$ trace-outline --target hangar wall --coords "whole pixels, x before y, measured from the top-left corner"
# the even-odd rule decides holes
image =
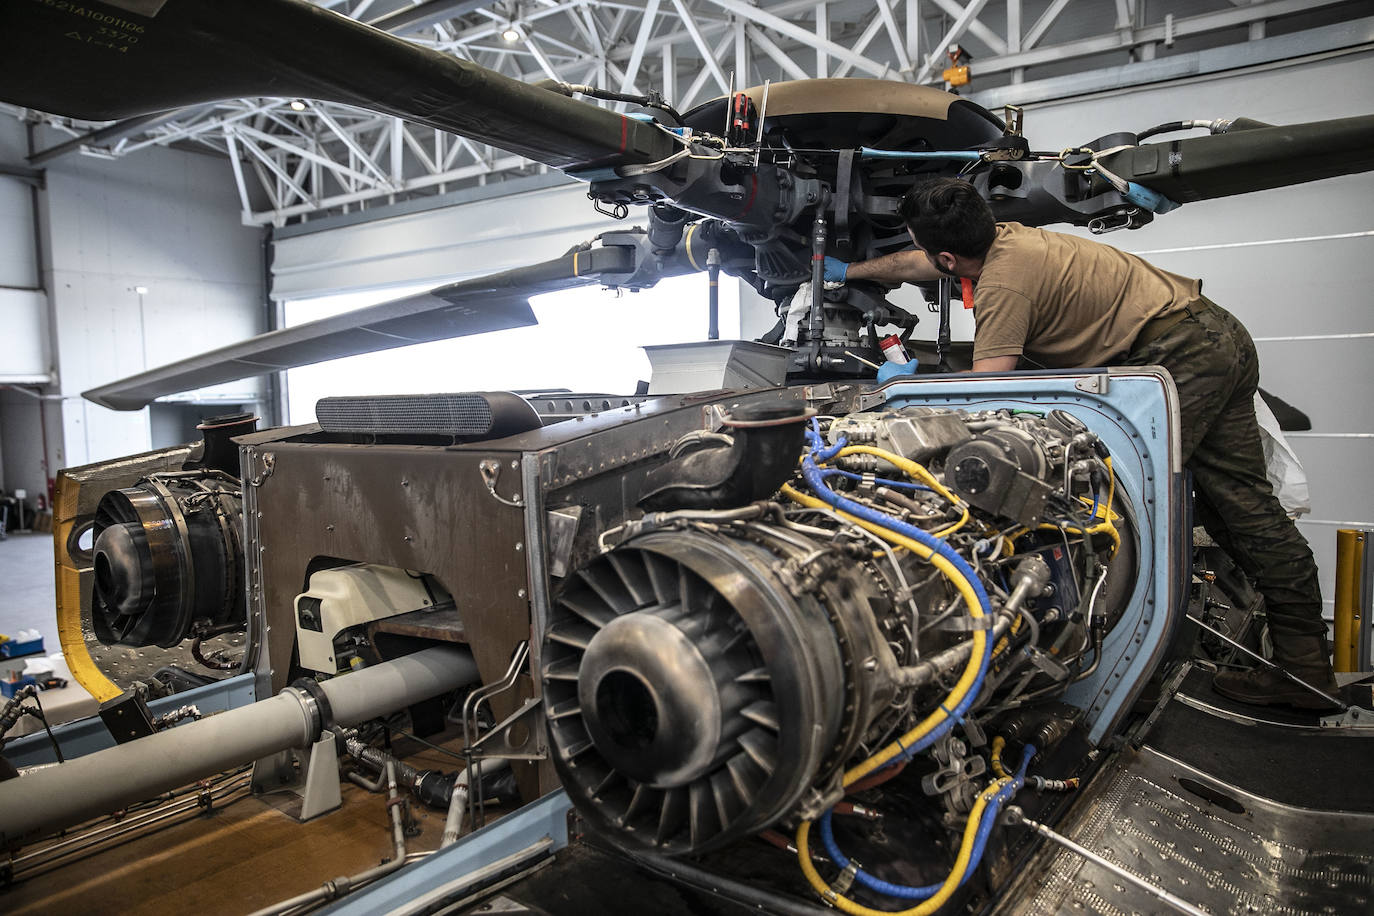
[[[50,380],[51,364],[47,299],[42,287],[37,248],[36,214],[32,186],[20,178],[0,174],[0,385],[43,385]],[[42,412],[55,425],[61,416],[56,404],[36,398],[36,389],[0,388],[0,488],[7,492],[24,488],[32,497],[45,491]],[[0,120],[0,164],[25,166],[26,140],[25,126],[13,118]]]
[[[1188,205],[1140,230],[1108,234],[1102,241],[1142,255],[1165,269],[1203,279],[1205,294],[1241,319],[1255,338],[1261,361],[1261,385],[1309,414],[1313,431],[1291,434],[1290,441],[1311,480],[1312,512],[1298,523],[1317,555],[1327,618],[1331,617],[1335,562],[1335,531],[1340,527],[1374,527],[1374,493],[1365,482],[1374,459],[1374,320],[1368,307],[1368,290],[1374,287],[1374,174],[1368,173]],[[1167,121],[1245,116],[1280,125],[1374,113],[1374,52],[1359,51],[1231,74],[1225,73],[1086,97],[1025,105],[1025,131],[1041,149],[1081,144],[1113,129],[1140,130]]]
[[[242,226],[229,162],[215,156],[157,148],[140,155],[111,162],[73,154],[48,163],[40,199],[40,245],[43,264],[36,285],[47,291],[45,318],[51,337],[50,363],[57,380],[36,390],[51,398],[42,417],[36,399],[8,390],[0,399],[0,441],[4,442],[5,488],[27,488],[31,497],[46,490],[45,478],[60,468],[147,450],[151,444],[149,412],[116,413],[83,401],[79,394],[89,387],[266,330],[262,230]],[[209,403],[205,413],[219,412],[216,400],[232,406],[261,397],[262,382],[250,381],[195,393],[195,400]],[[11,119],[1,122],[0,161],[24,166],[27,153],[23,124]],[[42,148],[67,138],[45,130],[36,145]],[[42,458],[44,420],[49,451],[46,476]]]

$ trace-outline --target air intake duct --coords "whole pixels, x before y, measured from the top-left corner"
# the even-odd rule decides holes
[[[883,599],[854,557],[821,558],[786,533],[760,523],[748,537],[719,537],[692,530],[659,531],[636,537],[578,571],[557,599],[544,647],[543,687],[555,766],[574,803],[594,826],[632,846],[673,854],[701,853],[757,831],[795,808],[819,775],[833,771],[852,751],[875,710],[885,708],[892,694],[875,678],[857,681],[852,676],[877,650],[875,633],[851,612]],[[826,578],[802,584],[792,574],[828,572]]]
[[[246,623],[241,525],[242,495],[238,479],[220,470],[195,470],[154,475],[129,488],[110,491],[99,501],[94,521],[92,620],[96,636],[103,644],[173,647],[190,635],[197,621],[212,627]]]

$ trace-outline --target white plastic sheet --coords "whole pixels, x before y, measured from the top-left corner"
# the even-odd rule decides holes
[[[1266,465],[1266,472],[1275,493],[1286,512],[1294,518],[1312,511],[1307,477],[1297,456],[1287,441],[1274,414],[1258,393],[1254,397],[1256,416],[1259,426]]]

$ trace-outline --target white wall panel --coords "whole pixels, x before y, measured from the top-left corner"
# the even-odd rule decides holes
[[[263,260],[260,230],[242,226],[229,163],[213,157],[159,149],[110,163],[72,155],[57,161],[46,171],[45,214],[50,240],[48,285],[52,302],[67,466],[149,449],[148,411],[114,412],[80,400],[81,391],[266,330],[262,297]],[[200,399],[220,395],[235,404],[261,396],[261,380],[245,380],[195,394]]]
[[[40,291],[9,289],[0,286],[0,383],[47,383],[50,379],[50,363],[47,344],[47,297]]]
[[[1374,417],[1374,338],[1333,336],[1374,332],[1367,294],[1374,281],[1374,175],[1361,174],[1187,205],[1138,231],[1111,233],[1100,240],[1142,255],[1165,269],[1204,279],[1204,293],[1240,318],[1260,341],[1261,384],[1311,415],[1314,433],[1292,440],[1309,476],[1314,512],[1300,525],[1317,558],[1329,616],[1334,575],[1336,521],[1374,522],[1374,490],[1362,484],[1372,456]],[[1076,145],[1116,129],[1139,130],[1173,120],[1244,116],[1274,123],[1295,123],[1367,114],[1374,110],[1374,54],[1364,51],[1257,72],[1229,74],[1116,92],[1099,97],[1027,106],[1024,131],[1037,149]]]
[[[39,278],[35,250],[35,234],[33,218],[32,187],[19,179],[0,176],[0,287],[31,288],[37,287]]]

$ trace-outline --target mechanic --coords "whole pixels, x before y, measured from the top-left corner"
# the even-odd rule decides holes
[[[1208,532],[1256,583],[1265,600],[1276,663],[1321,690],[1334,694],[1337,689],[1326,641],[1316,566],[1309,546],[1274,495],[1267,478],[1253,401],[1258,383],[1258,357],[1249,333],[1236,318],[1201,295],[1201,281],[1172,274],[1106,244],[1013,223],[997,223],[987,203],[968,182],[943,177],[918,185],[906,195],[899,211],[917,248],[850,265],[831,257],[825,260],[826,281],[873,280],[890,284],[937,280],[944,274],[973,281],[975,329],[973,372],[1011,372],[1021,361],[1034,369],[1161,365],[1170,371],[1179,393],[1183,460],[1193,474],[1196,516]],[[1325,708],[1326,702],[1268,667],[1217,673],[1212,685],[1221,694],[1251,704]]]

